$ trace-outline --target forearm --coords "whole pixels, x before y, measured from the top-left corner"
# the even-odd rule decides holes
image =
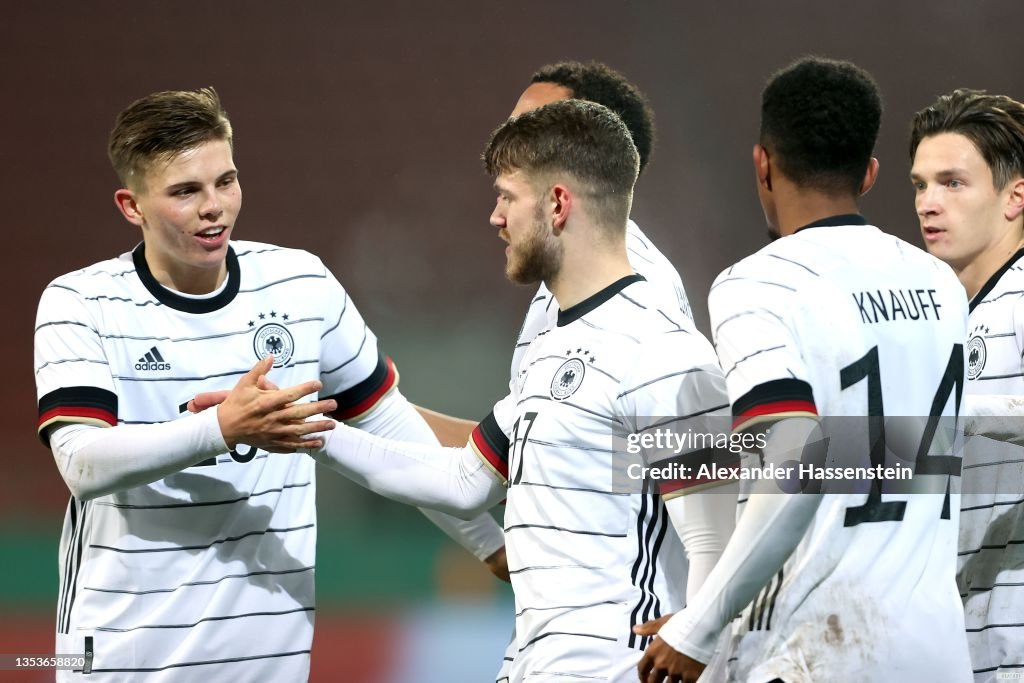
[[[718,637],[729,621],[754,599],[760,589],[776,574],[799,543],[818,507],[820,496],[809,494],[755,494],[748,500],[746,509],[729,543],[699,591],[691,598],[688,590],[688,606],[663,625],[658,634],[672,648],[706,664],[712,657]]]
[[[485,511],[502,499],[505,494],[504,488],[486,468],[482,461],[469,446],[458,449],[389,440],[340,424],[335,429],[323,434],[324,446],[308,451],[317,461],[375,492],[400,502],[435,509],[469,519]]]
[[[454,445],[459,446],[466,444],[475,423],[446,416],[411,405],[399,391],[395,390],[381,401],[376,408],[364,417],[349,424],[372,434],[392,440],[436,445],[438,431],[425,413],[458,423],[470,424],[463,438]],[[470,520],[461,519],[439,511],[420,508],[421,512],[451,538],[481,561],[486,560],[505,544],[501,526],[486,511]]]
[[[666,506],[674,527],[684,546],[689,565],[686,587],[687,603],[692,602],[721,556],[735,528],[736,504],[739,489],[738,482],[730,482],[699,492],[678,496],[667,501]]]
[[[780,569],[799,544],[815,515],[821,500],[820,494],[783,494],[774,481],[762,480],[756,486],[724,551],[702,586],[683,611],[674,616],[659,630],[659,637],[676,650],[706,664],[712,656],[721,631],[757,594]],[[800,456],[802,450],[821,448],[823,441],[817,422],[811,419],[795,418],[777,422],[770,432],[764,451],[765,464],[777,464],[786,459]]]
[[[50,434],[50,443],[57,466],[72,495],[83,501],[153,482],[228,450],[221,433],[216,410],[207,411],[168,422],[145,425],[122,425],[106,428],[83,425],[68,425],[57,428]]]
[[[427,409],[416,405],[415,409],[425,421],[436,437],[443,445],[453,447],[460,447],[467,442],[477,422],[451,416]]]

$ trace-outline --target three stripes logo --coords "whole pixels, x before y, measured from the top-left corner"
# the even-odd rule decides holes
[[[155,345],[138,360],[135,365],[135,370],[146,371],[162,371],[171,370],[172,365],[164,360]]]

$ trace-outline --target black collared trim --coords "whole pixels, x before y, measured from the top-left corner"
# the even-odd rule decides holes
[[[144,241],[132,251],[132,256],[139,278],[150,293],[162,304],[179,311],[196,314],[208,313],[221,309],[232,301],[238,293],[240,284],[240,271],[238,261],[233,248],[229,245],[227,257],[228,282],[223,291],[211,298],[195,299],[181,296],[161,285],[152,274],[144,255]]]
[[[993,274],[970,302],[969,307],[969,312],[973,312],[977,305],[981,303],[985,297],[989,294],[996,285],[1001,277],[1024,255],[1024,247],[1015,252],[1013,256],[997,271]]]
[[[567,309],[558,311],[557,326],[563,327],[579,319],[588,313],[594,310],[631,284],[647,280],[642,275],[634,274],[622,278],[577,304]]]
[[[861,214],[842,214],[817,220],[801,227],[794,231],[794,234],[802,230],[819,227],[829,227],[859,225],[868,225],[867,221]]]

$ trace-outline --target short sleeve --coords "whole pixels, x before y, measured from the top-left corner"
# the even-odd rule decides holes
[[[321,337],[320,378],[323,384],[323,398],[333,398],[339,406],[334,415],[341,420],[353,420],[372,410],[381,399],[398,384],[399,375],[391,359],[380,353],[375,335],[365,322],[351,298],[330,271],[326,271],[324,330]]]
[[[724,379],[711,345],[696,331],[679,330],[644,342],[630,371],[620,384],[620,391],[616,398],[616,411],[630,434],[626,437],[643,446],[642,454],[646,465],[677,466],[676,470],[689,475],[658,480],[659,492],[666,496],[681,495],[724,482],[724,478],[700,475],[703,464],[708,469],[713,463],[723,468],[738,465],[739,455],[728,451],[729,425],[729,406]]]
[[[725,377],[733,415],[733,430],[740,431],[784,417],[818,415],[807,369],[793,332],[785,317],[785,312],[797,306],[794,290],[779,283],[762,281],[731,269],[717,278],[709,295],[709,312],[716,348]]]
[[[60,424],[73,423],[112,426],[117,425],[118,403],[108,362],[99,333],[79,293],[69,284],[56,281],[45,289],[39,303],[34,334],[34,363],[38,404],[37,432],[44,443],[48,445],[47,428]]]

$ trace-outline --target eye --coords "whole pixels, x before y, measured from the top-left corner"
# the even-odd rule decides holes
[[[226,187],[231,185],[236,182],[236,177],[228,177],[221,180],[219,184],[222,187]]]
[[[955,179],[951,179],[947,185],[952,189],[963,187],[964,185],[962,181]]]
[[[912,181],[912,184],[916,191],[923,191],[925,188],[925,183],[922,181]]]
[[[174,191],[171,195],[178,197],[186,197],[194,193],[195,189],[191,187],[185,187]]]

